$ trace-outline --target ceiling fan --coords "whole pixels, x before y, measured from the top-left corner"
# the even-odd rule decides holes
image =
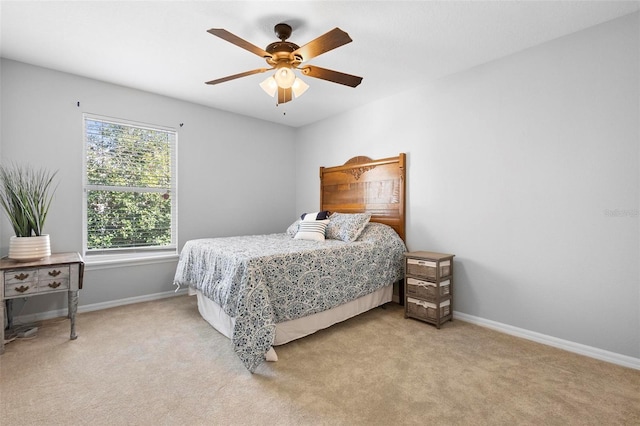
[[[291,26],[285,23],[279,23],[274,27],[275,34],[281,40],[269,44],[264,50],[221,28],[213,28],[208,30],[209,33],[238,46],[265,59],[270,68],[260,68],[206,82],[206,84],[214,85],[239,78],[272,70],[276,70],[274,74],[259,84],[271,97],[277,93],[279,104],[291,101],[294,95],[298,97],[307,90],[309,86],[294,74],[293,70],[298,69],[303,75],[353,87],[357,86],[363,81],[361,77],[302,63],[352,41],[348,34],[339,28],[335,28],[300,47],[292,42],[286,41],[291,35],[292,31]]]

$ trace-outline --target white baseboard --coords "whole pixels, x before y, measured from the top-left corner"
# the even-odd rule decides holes
[[[111,308],[121,306],[173,297],[187,294],[188,289],[184,288],[177,291],[170,291],[110,301],[92,304],[78,306],[78,313],[88,312]],[[34,314],[30,314],[14,317],[15,324],[26,324],[51,319],[68,316],[67,308],[54,310]]]
[[[561,339],[535,332],[467,314],[455,311],[454,310],[453,317],[460,320],[518,337],[544,344],[571,352],[633,369],[640,370],[640,359],[573,342]]]

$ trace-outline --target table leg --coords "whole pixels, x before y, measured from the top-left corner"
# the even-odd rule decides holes
[[[5,328],[4,320],[5,308],[5,304],[3,300],[1,303],[0,301],[0,316],[2,324],[1,323],[0,332],[0,354],[3,354],[5,350],[4,346]]]
[[[14,329],[13,328],[13,299],[9,299],[5,301],[6,303],[7,323],[7,328],[10,330]]]
[[[70,320],[70,340],[74,340],[77,339],[75,324],[75,319],[77,310],[78,300],[78,291],[68,291],[68,313]]]

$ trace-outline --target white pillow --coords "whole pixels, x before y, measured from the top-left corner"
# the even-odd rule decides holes
[[[325,241],[325,231],[329,220],[317,220],[313,221],[309,220],[303,220],[299,222],[299,227],[298,231],[294,237],[294,239],[310,240],[315,241]]]

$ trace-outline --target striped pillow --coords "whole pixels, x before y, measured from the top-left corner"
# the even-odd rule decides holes
[[[325,231],[329,220],[303,220],[299,222],[299,227],[298,231],[294,237],[294,239],[310,240],[315,241],[325,241]]]

